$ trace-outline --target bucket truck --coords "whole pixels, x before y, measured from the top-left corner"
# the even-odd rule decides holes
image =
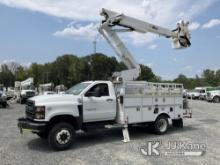
[[[137,78],[140,72],[140,67],[133,57],[116,34],[119,31],[134,31],[143,33],[150,32],[171,38],[172,44],[174,48],[184,48],[189,46],[186,39],[180,39],[179,34],[170,30],[118,13],[109,10],[103,9],[101,13],[104,18],[99,29],[99,31],[106,39],[116,52],[120,59],[124,62],[128,69],[119,73],[114,73],[114,81],[88,81],[79,83],[68,90],[62,95],[45,95],[33,97],[27,101],[26,112],[26,116],[18,119],[18,126],[21,132],[28,130],[42,138],[47,138],[50,146],[56,150],[63,150],[67,149],[74,143],[76,135],[76,131],[80,130],[86,132],[92,129],[103,128],[120,128],[124,137],[123,142],[130,142],[128,127],[139,125],[143,126],[147,125],[153,128],[156,134],[162,134],[166,133],[170,124],[176,127],[183,127],[183,118],[191,115],[187,102],[183,102],[182,96],[183,92],[183,85],[171,83],[157,83],[141,81],[130,81]],[[123,27],[123,29],[114,29],[115,26]]]
[[[17,82],[16,81],[16,85],[19,85],[20,84],[19,88],[18,97],[18,101],[22,104],[29,98],[33,97],[33,95],[34,97],[36,93],[35,91],[34,84],[33,86],[34,81],[32,77],[29,78],[25,80],[20,82],[21,83]]]
[[[40,84],[39,87],[39,95],[48,95],[55,94],[54,89],[54,84],[52,83],[48,83],[46,84]]]
[[[56,93],[59,94],[65,94],[66,88],[63,84],[59,84],[61,85],[57,85],[55,88]]]

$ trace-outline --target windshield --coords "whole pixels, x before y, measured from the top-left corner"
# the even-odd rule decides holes
[[[190,92],[200,93],[200,90],[199,89],[195,89]]]
[[[27,86],[22,86],[21,89],[24,90],[34,90],[34,86],[32,85],[25,85]]]
[[[66,94],[69,94],[78,95],[87,87],[92,83],[80,83],[78,84],[77,84],[66,91]]]

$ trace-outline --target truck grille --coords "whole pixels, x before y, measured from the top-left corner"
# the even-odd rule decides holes
[[[26,118],[31,119],[29,120],[33,120],[35,116],[35,105],[33,101],[27,100],[26,107]]]

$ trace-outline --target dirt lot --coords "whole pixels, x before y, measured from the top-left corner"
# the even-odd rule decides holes
[[[24,115],[24,105],[15,104],[11,104],[8,109],[0,109],[0,165],[32,165],[36,164],[47,165],[94,164],[162,164],[179,164],[177,165],[186,164],[219,164],[220,160],[220,104],[216,104],[199,101],[193,101],[193,119],[184,119],[184,129],[171,128],[166,135],[157,136],[153,134],[147,129],[143,127],[135,127],[130,130],[131,142],[127,143],[122,143],[122,134],[119,129],[107,130],[101,130],[87,134],[78,134],[76,143],[69,151],[56,152],[52,151],[47,144],[47,141],[39,139],[36,135],[29,133],[20,134],[17,125],[16,119]],[[206,146],[206,153],[202,156],[166,156],[163,154],[167,148],[168,141],[172,141],[183,142],[187,144],[202,144]],[[160,156],[145,156],[140,151],[140,147],[146,146],[148,141],[153,141],[158,140],[162,143],[159,148]]]

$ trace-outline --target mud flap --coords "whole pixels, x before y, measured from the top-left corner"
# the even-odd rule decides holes
[[[176,119],[178,120],[173,120],[172,123],[173,127],[182,128],[183,128],[183,119]]]

